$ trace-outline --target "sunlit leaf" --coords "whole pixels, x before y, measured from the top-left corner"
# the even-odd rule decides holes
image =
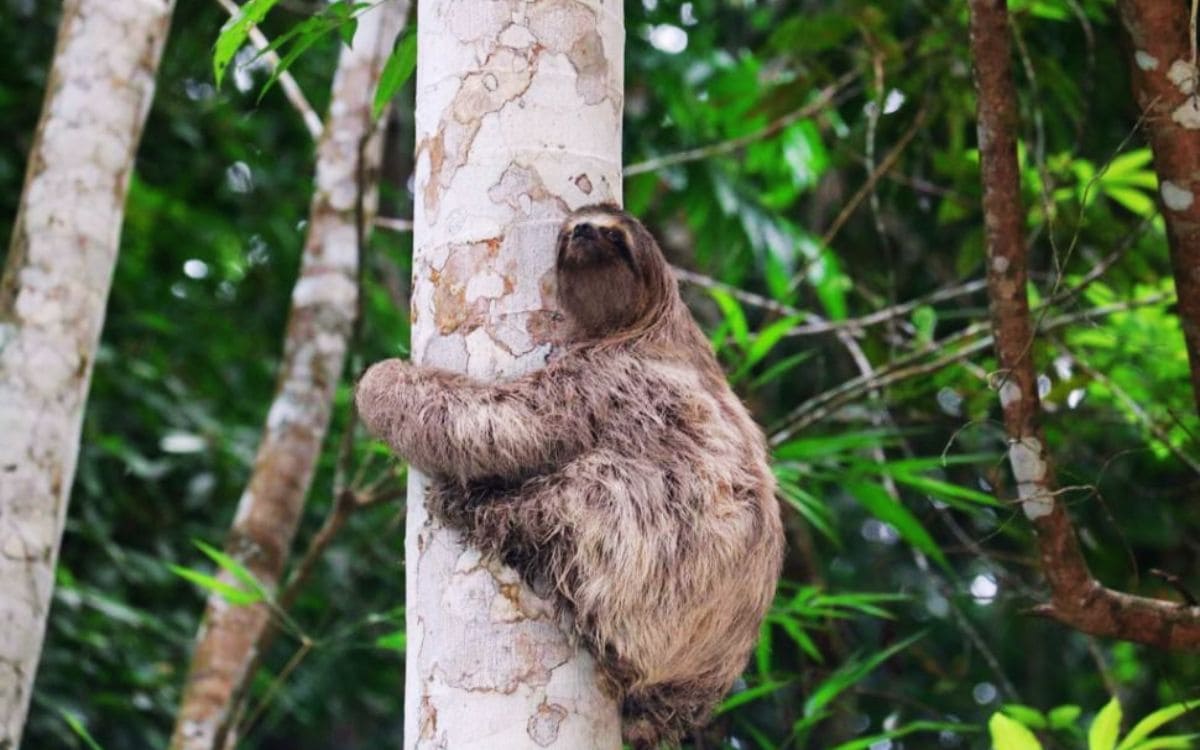
[[[1033,733],[1027,727],[1000,712],[993,714],[988,724],[989,731],[993,745],[993,750],[1042,750],[1042,746]]]
[[[1186,713],[1200,707],[1200,702],[1180,702],[1159,709],[1147,715],[1137,723],[1117,746],[1117,750],[1131,750],[1156,730]]]
[[[1088,732],[1088,750],[1114,750],[1122,718],[1122,711],[1118,699],[1114,697],[1102,708],[1093,721]]]
[[[220,595],[230,603],[240,607],[256,603],[262,600],[262,595],[255,591],[250,591],[239,588],[210,575],[185,567],[170,564],[168,568],[177,575],[213,593]]]
[[[1034,729],[1044,729],[1048,727],[1048,721],[1046,716],[1040,711],[1031,707],[1019,704],[1006,704],[1001,707],[1001,711],[1006,715],[1018,721],[1025,726]]]

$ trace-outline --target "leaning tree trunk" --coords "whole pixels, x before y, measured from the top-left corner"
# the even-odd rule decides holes
[[[413,357],[416,361],[487,378],[510,376],[543,365],[549,352],[552,323],[554,240],[558,224],[571,207],[620,198],[624,28],[621,4],[599,0],[547,0],[531,3],[420,0],[418,7],[417,158],[414,221]],[[598,689],[590,659],[568,643],[548,605],[523,586],[514,572],[463,548],[460,537],[427,516],[420,476],[410,482],[406,547],[408,642],[405,747],[472,750],[544,747],[611,750],[620,746],[616,708]]]
[[[0,749],[18,746],[43,641],[57,555],[77,459],[82,416],[116,258],[131,167],[154,90],[154,80],[171,15],[173,0],[68,0],[64,4],[57,45],[0,289]]]
[[[316,180],[299,278],[294,286],[277,389],[267,416],[252,474],[240,499],[226,546],[227,553],[247,568],[269,592],[278,585],[299,522],[329,422],[335,389],[341,377],[357,310],[359,246],[375,212],[382,139],[371,113],[373,95],[383,66],[410,8],[407,0],[388,0],[361,16],[350,48],[343,48],[333,82],[329,114],[317,152]],[[233,607],[216,592],[210,595],[193,656],[170,747],[174,750],[216,750],[233,746],[235,707],[257,661],[259,643],[269,628],[270,610],[266,602]],[[219,574],[237,586],[226,570]]]

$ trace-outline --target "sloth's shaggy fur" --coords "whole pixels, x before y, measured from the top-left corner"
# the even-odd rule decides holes
[[[688,730],[702,724],[742,670],[776,587],[784,542],[763,435],[727,384],[707,342],[679,296],[677,284],[655,240],[637,220],[612,206],[591,206],[569,216],[558,237],[557,294],[569,331],[567,344],[545,368],[509,382],[481,382],[456,373],[390,360],[372,366],[358,385],[357,406],[368,428],[432,479],[428,501],[432,512],[484,551],[501,557],[570,616],[578,638],[595,655],[605,689],[621,702],[625,739],[639,749],[677,743]]]

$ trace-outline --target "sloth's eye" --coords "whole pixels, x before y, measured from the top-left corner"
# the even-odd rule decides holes
[[[617,245],[624,246],[625,242],[624,234],[620,230],[612,228],[606,228],[602,230],[605,238],[609,241]]]

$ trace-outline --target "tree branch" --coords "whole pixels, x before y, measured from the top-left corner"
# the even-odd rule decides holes
[[[1178,299],[1178,308],[1188,352],[1194,396],[1200,409],[1200,270],[1200,200],[1195,199],[1200,186],[1200,94],[1195,55],[1195,28],[1186,3],[1176,0],[1117,0],[1119,14],[1132,43],[1131,75],[1134,94],[1146,124],[1160,186],[1158,198],[1163,210]]]
[[[307,99],[299,85],[289,72],[282,70],[277,77],[286,97],[300,115],[313,140],[320,140],[323,128],[321,119]],[[251,26],[248,37],[274,71],[280,71],[282,63],[275,51],[269,49],[270,42],[257,26]],[[215,0],[232,18],[240,12],[239,6],[232,0]]]
[[[1032,353],[1033,329],[1027,297],[1027,248],[1023,239],[1024,212],[1020,198],[1020,176],[1016,153],[1017,98],[1012,79],[1007,8],[1004,0],[970,0],[970,44],[974,59],[989,291],[993,333],[1001,376],[999,390],[1006,431],[1010,442],[1009,458],[1024,513],[1034,525],[1043,571],[1050,589],[1051,601],[1035,611],[1090,635],[1117,638],[1165,648],[1200,649],[1200,608],[1131,595],[1103,587],[1091,574],[1065,508],[1057,499],[1056,482],[1040,422],[1041,412]]]

